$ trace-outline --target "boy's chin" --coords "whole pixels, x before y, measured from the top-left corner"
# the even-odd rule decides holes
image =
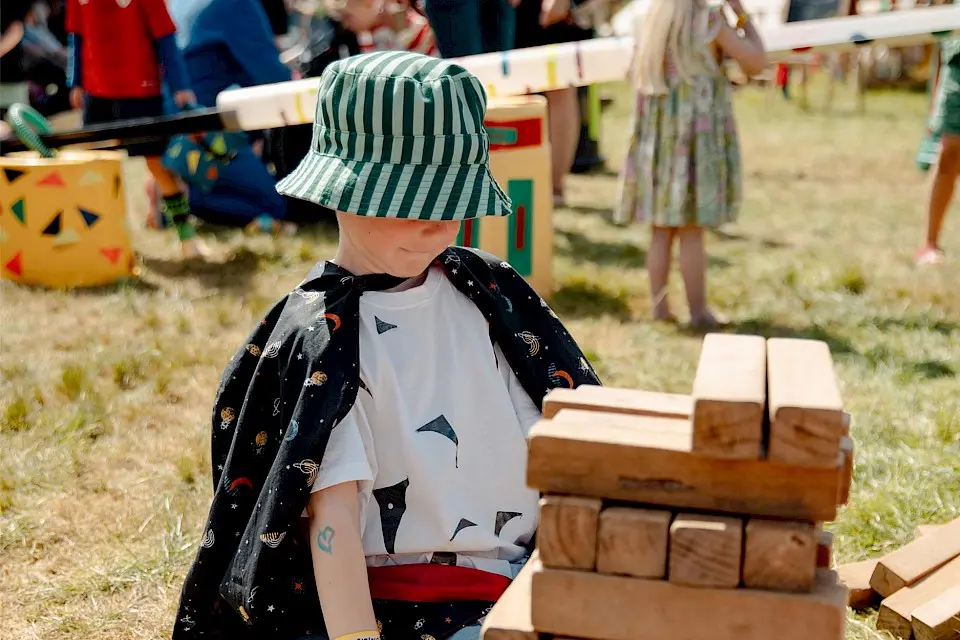
[[[394,261],[394,264],[390,265],[390,274],[396,277],[412,278],[420,275],[426,270],[439,254],[418,254],[404,251],[402,257]]]

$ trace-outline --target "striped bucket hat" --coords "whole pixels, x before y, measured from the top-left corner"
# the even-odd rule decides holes
[[[277,184],[278,192],[347,213],[374,217],[431,220],[460,220],[484,216],[505,216],[511,214],[511,203],[494,179],[488,166],[489,144],[484,125],[486,95],[478,79],[462,67],[445,60],[409,52],[378,52],[356,56],[330,64],[321,77],[310,152],[295,171]]]

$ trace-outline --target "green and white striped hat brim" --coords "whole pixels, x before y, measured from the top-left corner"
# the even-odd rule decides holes
[[[483,122],[487,98],[478,80],[464,68],[441,59],[405,52],[380,52],[356,56],[332,64],[321,76],[311,149],[295,171],[276,185],[279,193],[344,212],[375,217],[432,220],[459,220],[484,216],[503,216],[511,214],[511,203],[489,171],[489,144]]]

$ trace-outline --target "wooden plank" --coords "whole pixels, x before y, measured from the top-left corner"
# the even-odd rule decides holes
[[[541,561],[546,567],[594,570],[596,558],[598,523],[602,502],[597,499],[578,497],[547,495],[540,499],[540,520],[537,535],[537,546],[540,552]]]
[[[797,594],[745,589],[719,589],[686,587],[661,580],[648,580],[583,572],[549,570],[538,568],[533,574],[532,621],[538,631],[595,639],[614,640],[636,640],[642,638],[668,638],[672,640],[809,640],[843,640],[846,591],[837,581],[835,572],[821,572],[813,593]]]
[[[543,400],[542,414],[545,419],[553,418],[559,411],[566,409],[576,409],[592,411],[602,411],[632,415],[686,419],[692,416],[693,399],[688,395],[654,392],[632,389],[583,385],[575,389],[555,389],[550,391]]]
[[[743,572],[743,583],[745,587],[752,588],[804,592],[812,590],[817,566],[817,552],[818,542],[815,528],[812,523],[770,520],[753,518],[746,522],[745,533]]]
[[[912,628],[916,640],[955,640],[960,637],[960,582],[957,585],[947,590],[934,599],[919,607],[912,613]]]
[[[904,587],[881,602],[876,623],[877,629],[888,631],[896,637],[908,639],[912,632],[912,616],[914,611],[928,602],[937,598],[944,592],[960,583],[960,558],[957,558],[911,586]]]
[[[746,459],[757,459],[761,457],[764,412],[766,400],[766,341],[760,336],[724,334],[707,334],[704,339],[693,387],[693,422],[694,434],[693,451],[715,457]]]
[[[774,338],[767,341],[767,372],[770,431],[768,456],[770,460],[794,464],[835,468],[841,436],[846,435],[844,412],[829,347],[824,342],[812,340]]]
[[[841,458],[840,463],[842,477],[840,493],[837,504],[844,505],[848,503],[854,467],[854,441],[848,436],[842,436],[840,440],[840,454]]]
[[[481,632],[481,640],[538,640],[538,635],[531,622],[531,598],[532,576],[536,568],[540,566],[538,552],[534,551],[530,559],[487,615],[482,625]]]
[[[670,526],[670,539],[668,569],[668,580],[675,584],[698,587],[735,588],[740,584],[741,563],[743,548],[743,522],[739,518],[686,514],[677,514]]]
[[[530,433],[526,484],[542,492],[606,498],[685,509],[694,509],[812,521],[830,521],[835,520],[841,475],[837,468],[829,469],[783,465],[761,460],[718,459],[692,454],[691,446],[663,448],[664,438],[641,429],[623,429],[597,422],[587,429],[575,424],[544,420],[533,426]],[[689,421],[677,420],[676,429],[689,429]]]
[[[840,565],[837,570],[840,581],[849,590],[849,606],[856,610],[868,608],[874,604],[879,598],[870,586],[869,581],[877,563],[876,558],[862,561]]]
[[[917,526],[917,530],[916,535],[918,537],[928,535],[933,532],[942,527],[944,525],[938,524],[922,524]]]
[[[870,581],[872,588],[884,597],[889,597],[904,587],[913,584],[960,554],[960,517],[928,535],[917,538],[899,549],[881,558]]]
[[[658,448],[687,450],[692,440],[692,426],[689,420],[683,419],[629,415],[599,411],[591,411],[572,409],[564,409],[553,418],[553,422],[576,425],[583,430],[592,430],[598,423],[609,429],[621,429],[627,432],[644,432]]]
[[[834,536],[832,532],[817,528],[817,543],[816,564],[817,568],[832,568],[832,548]]]
[[[600,514],[597,553],[597,572],[602,573],[657,579],[665,579],[670,526],[672,514],[668,511],[618,507],[605,508]]]

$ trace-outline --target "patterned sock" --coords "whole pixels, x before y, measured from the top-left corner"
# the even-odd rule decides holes
[[[181,192],[170,196],[163,197],[162,210],[169,223],[171,223],[176,229],[180,240],[183,241],[191,238],[196,235],[196,230],[194,225],[190,218],[190,212],[189,201],[185,194]]]

